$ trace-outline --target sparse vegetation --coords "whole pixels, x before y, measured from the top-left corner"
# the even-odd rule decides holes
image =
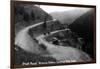
[[[49,62],[49,61],[56,62],[56,59],[53,58],[51,57],[45,57],[40,55],[38,55],[34,53],[35,54],[24,51],[23,49],[20,48],[19,46],[15,46],[16,49],[14,49],[15,50],[15,63],[16,65],[22,65],[22,64],[24,62],[24,63],[32,62],[32,63],[39,63],[39,62]],[[17,49],[17,50],[16,50]]]

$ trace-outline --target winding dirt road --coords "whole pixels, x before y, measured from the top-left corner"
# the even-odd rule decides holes
[[[47,37],[43,35],[41,35],[35,38],[39,41],[39,42],[47,47],[47,49],[45,50],[41,50],[41,47],[39,47],[39,44],[35,42],[32,38],[28,33],[29,29],[33,28],[42,24],[44,23],[42,22],[35,24],[27,27],[23,29],[19,32],[15,38],[15,45],[18,45],[19,46],[26,51],[29,52],[37,54],[41,54],[42,52],[43,56],[50,56],[54,58],[59,61],[63,61],[64,60],[65,61],[66,60],[70,61],[69,60],[72,62],[77,62],[86,61],[90,61],[91,59],[87,54],[75,48],[69,47],[70,46],[65,47],[61,46],[56,46],[52,44],[51,44],[44,39],[44,37]],[[55,21],[55,19],[53,20],[48,21],[46,22]],[[52,32],[52,34],[54,33],[56,32]],[[47,52],[47,54],[44,53]],[[58,32],[60,31],[55,31]]]

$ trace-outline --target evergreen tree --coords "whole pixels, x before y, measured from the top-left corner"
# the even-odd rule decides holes
[[[35,15],[33,11],[31,11],[31,19],[34,20],[35,20]]]
[[[29,19],[29,14],[28,13],[24,11],[23,17],[24,21],[27,21],[28,23]]]

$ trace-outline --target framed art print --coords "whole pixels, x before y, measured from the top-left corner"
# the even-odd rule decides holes
[[[11,3],[11,68],[18,68],[35,67],[50,66],[63,65],[82,64],[96,63],[96,6],[92,5],[88,5],[72,4],[56,3],[42,2],[24,1],[14,1],[12,0]]]

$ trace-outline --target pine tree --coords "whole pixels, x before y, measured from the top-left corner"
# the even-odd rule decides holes
[[[23,17],[24,21],[27,21],[28,23],[29,19],[29,14],[26,12],[25,11]]]
[[[35,20],[35,15],[33,11],[31,13],[31,19],[34,20]]]

